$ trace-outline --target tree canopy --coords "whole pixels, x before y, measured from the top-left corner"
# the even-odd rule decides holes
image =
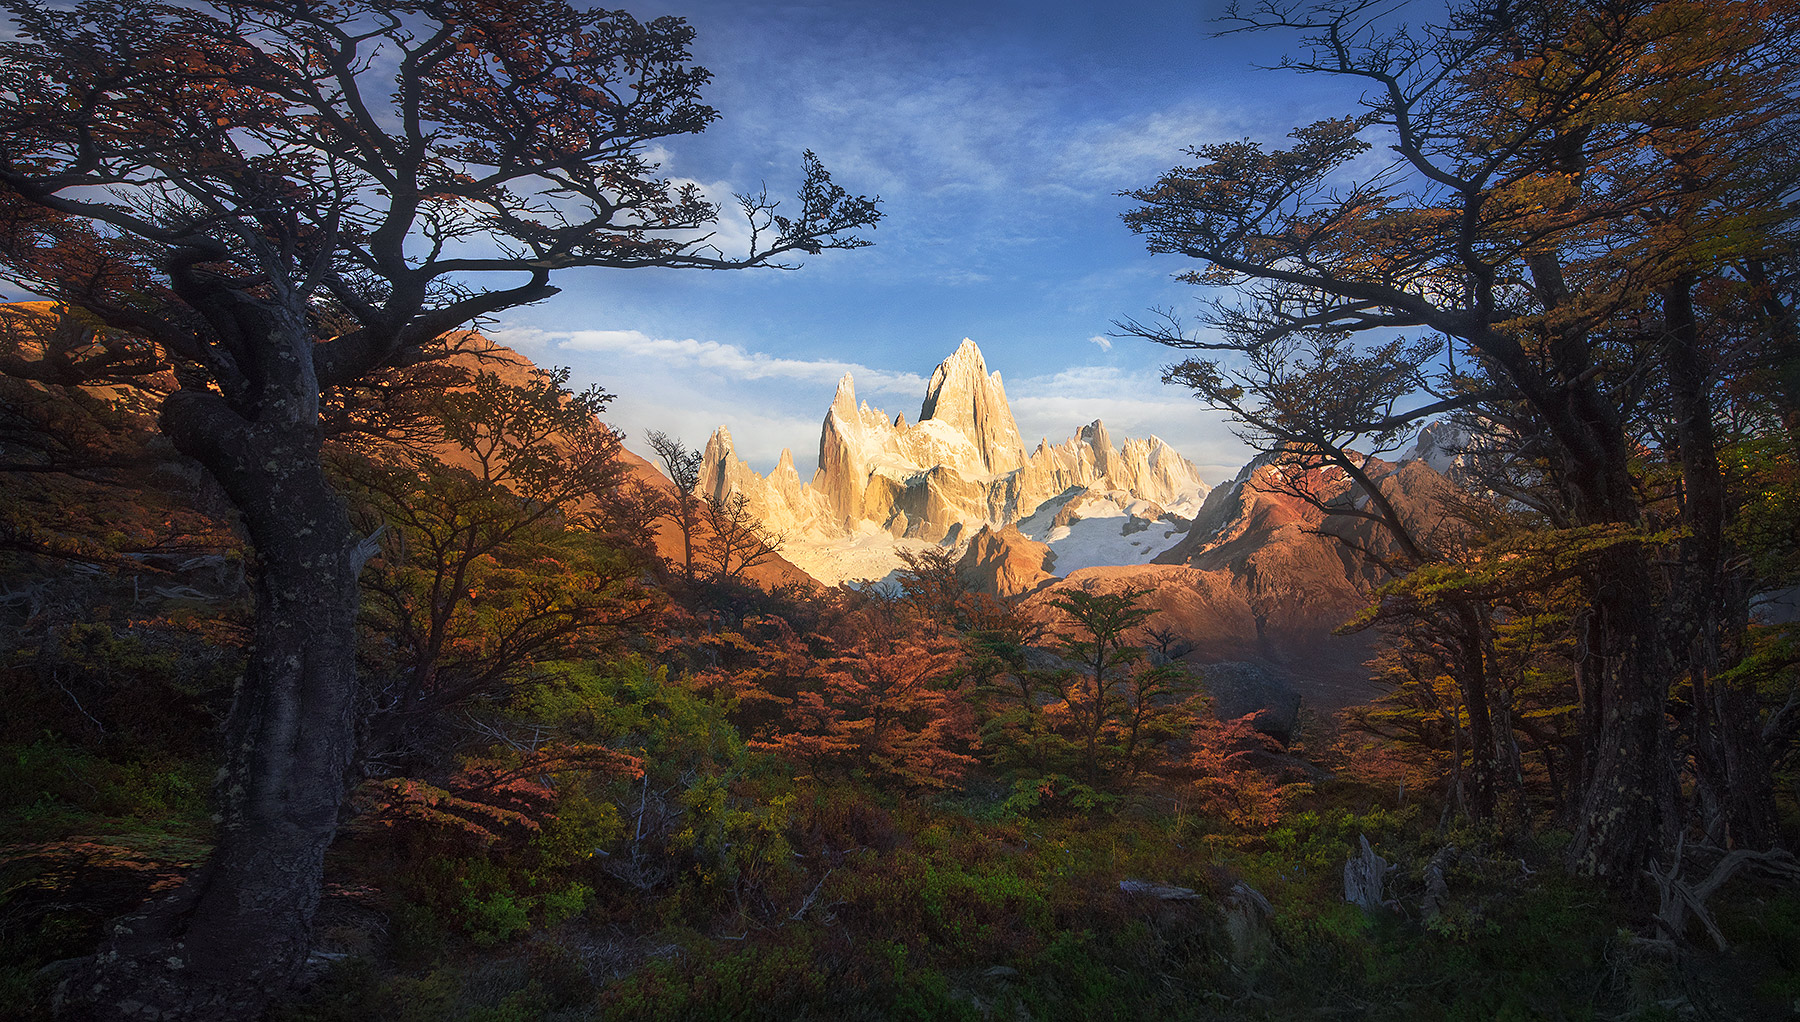
[[[1349,444],[1389,447],[1425,417],[1453,412],[1476,437],[1484,491],[1562,532],[1581,587],[1574,685],[1580,694],[1571,864],[1619,883],[1634,882],[1649,859],[1670,854],[1686,821],[1676,775],[1690,753],[1703,790],[1720,793],[1704,813],[1707,836],[1761,847],[1773,834],[1754,700],[1716,679],[1742,641],[1748,578],[1728,539],[1737,508],[1720,454],[1729,442],[1792,419],[1793,395],[1772,389],[1781,416],[1741,414],[1736,381],[1750,382],[1749,364],[1793,364],[1791,264],[1796,213],[1794,86],[1800,11],[1785,3],[1625,0],[1597,4],[1461,2],[1438,24],[1402,25],[1386,6],[1364,0],[1300,5],[1270,1],[1229,9],[1225,32],[1290,31],[1300,40],[1285,69],[1343,79],[1367,90],[1345,114],[1294,130],[1285,149],[1246,140],[1202,146],[1152,186],[1128,193],[1138,204],[1124,219],[1156,251],[1200,260],[1182,279],[1217,290],[1199,331],[1168,311],[1125,330],[1180,349],[1221,352],[1172,366],[1167,376],[1232,414],[1255,443],[1355,469]],[[1492,601],[1460,611],[1465,683],[1486,665]],[[1694,706],[1678,753],[1664,715],[1672,697]],[[1381,509],[1380,486],[1357,480],[1372,512],[1403,538],[1402,523]],[[1496,741],[1511,742],[1502,686]],[[1678,484],[1647,469],[1647,460],[1669,466]],[[1414,564],[1443,554],[1414,548]]]
[[[382,420],[350,413],[377,376],[441,356],[445,333],[471,320],[556,294],[551,273],[579,267],[728,269],[783,265],[786,257],[865,244],[854,232],[877,222],[875,201],[845,193],[808,152],[791,206],[760,193],[737,199],[751,236],[748,251],[722,252],[709,230],[721,212],[697,187],[661,177],[649,149],[657,141],[703,130],[717,115],[699,95],[710,74],[688,59],[693,32],[682,20],[578,8],[560,0],[420,0],[414,3],[239,0],[193,5],[85,2],[66,9],[19,0],[4,4],[18,34],[0,46],[0,273],[33,293],[67,304],[103,327],[82,341],[7,360],[8,372],[58,384],[131,379],[172,368],[175,386],[161,396],[160,426],[180,451],[206,466],[242,517],[256,555],[254,651],[228,725],[219,843],[206,867],[154,911],[118,931],[109,967],[70,986],[95,1003],[134,1000],[199,1017],[242,1017],[290,980],[304,960],[324,849],[335,832],[356,744],[355,634],[359,574],[379,543],[356,532],[320,456],[328,430]]]

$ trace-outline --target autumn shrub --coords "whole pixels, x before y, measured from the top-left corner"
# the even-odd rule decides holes
[[[799,635],[784,621],[760,621],[763,637],[751,644],[741,665],[720,674],[737,701],[737,721],[747,730],[750,745],[794,763],[809,774],[835,781],[857,775],[902,789],[940,789],[956,786],[976,760],[972,752],[978,747],[975,720],[962,687],[962,650],[928,626],[882,607],[868,606],[833,621],[830,634]]]
[[[793,831],[797,847],[803,854],[832,857],[863,849],[885,852],[900,846],[906,840],[905,821],[896,817],[896,805],[890,795],[860,785],[807,783],[797,787]]]
[[[1259,754],[1265,763],[1281,750],[1278,743],[1255,730],[1249,718],[1222,722],[1209,713],[1200,716],[1190,736],[1191,748],[1186,766],[1192,772],[1195,800],[1199,810],[1239,829],[1262,829],[1277,825],[1302,796],[1312,791],[1309,782],[1275,775],[1256,761]]]
[[[778,940],[765,939],[655,960],[634,974],[602,990],[598,1000],[602,1016],[608,1019],[681,1022],[726,1022],[741,1019],[791,1019],[803,1016],[802,1006],[832,1003],[831,977],[818,968],[816,957],[821,949],[814,931],[794,929],[782,931]]]
[[[199,762],[162,757],[117,762],[77,745],[46,736],[27,743],[0,746],[0,841],[47,841],[74,833],[119,835],[164,835],[164,839],[206,840],[211,834],[208,770]]]
[[[536,925],[554,925],[586,909],[595,893],[580,872],[593,854],[594,843],[616,836],[622,827],[615,806],[593,799],[587,786],[639,771],[639,759],[593,743],[550,741],[534,749],[492,749],[466,758],[460,769],[436,784],[410,777],[366,783],[357,795],[358,831],[374,845],[370,859],[398,857],[409,865],[396,893],[428,909],[436,920],[458,929],[477,946],[488,947],[511,940]]]

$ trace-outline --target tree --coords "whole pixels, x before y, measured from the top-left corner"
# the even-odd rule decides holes
[[[1125,219],[1156,251],[1184,254],[1207,264],[1185,280],[1239,288],[1241,303],[1212,305],[1211,322],[1237,332],[1223,341],[1190,333],[1175,319],[1127,328],[1175,347],[1243,350],[1307,335],[1341,338],[1419,329],[1453,340],[1473,379],[1496,394],[1481,405],[1482,424],[1525,439],[1559,527],[1608,530],[1636,540],[1587,544],[1580,572],[1586,595],[1576,682],[1584,696],[1572,868],[1632,884],[1651,857],[1667,853],[1682,822],[1674,752],[1663,715],[1679,675],[1703,679],[1716,639],[1742,627],[1737,608],[1722,605],[1720,519],[1708,351],[1689,301],[1702,281],[1747,282],[1779,246],[1774,227],[1793,218],[1790,152],[1797,16],[1793,5],[1741,2],[1461,3],[1441,25],[1392,28],[1371,0],[1305,5],[1268,2],[1227,14],[1233,31],[1285,29],[1303,34],[1303,53],[1286,66],[1367,86],[1362,111],[1295,130],[1291,148],[1270,151],[1249,140],[1193,149],[1197,161],[1130,195],[1141,203]],[[1682,586],[1666,587],[1656,563],[1659,508],[1646,498],[1636,466],[1648,437],[1641,401],[1658,380],[1673,400],[1671,443],[1658,452],[1684,476],[1684,517],[1695,538],[1680,549]],[[1769,840],[1763,808],[1739,804],[1733,830],[1747,843]],[[1743,705],[1708,699],[1718,712],[1709,734],[1742,731]],[[1376,137],[1394,156],[1356,181],[1351,168],[1373,150]],[[1761,788],[1747,762],[1738,778],[1746,791]],[[1677,640],[1692,617],[1699,642]]]
[[[749,743],[805,764],[816,773],[833,767],[867,772],[871,776],[919,788],[955,787],[975,760],[968,752],[979,744],[964,691],[960,691],[962,651],[929,628],[915,629],[888,607],[866,607],[836,622],[837,640],[821,633],[807,637],[816,652],[794,660],[793,634],[783,625],[764,662],[738,679],[739,700],[774,704],[781,710]]]
[[[1049,602],[1073,618],[1078,634],[1061,639],[1063,655],[1081,664],[1081,670],[1056,672],[1049,681],[1063,701],[1054,710],[1066,717],[1090,785],[1098,780],[1109,739],[1118,738],[1120,756],[1130,769],[1138,769],[1142,745],[1161,735],[1157,725],[1174,696],[1185,694],[1193,686],[1185,671],[1172,665],[1150,666],[1143,664],[1144,650],[1128,642],[1128,634],[1156,611],[1141,605],[1143,591],[1129,589],[1113,594],[1070,589]],[[1028,703],[1031,695],[1026,689],[1023,699]]]
[[[705,527],[702,555],[710,580],[715,583],[737,582],[748,569],[768,562],[779,553],[785,537],[778,533],[770,533],[757,521],[744,494],[734,493],[724,497],[707,496],[701,506],[701,519]]]
[[[327,6],[300,0],[229,0],[197,6],[84,2],[69,10],[7,0],[18,35],[4,44],[0,114],[0,265],[25,288],[85,310],[112,331],[95,349],[44,370],[68,384],[136,364],[171,366],[179,385],[160,405],[161,430],[216,478],[241,516],[256,554],[254,651],[227,726],[217,848],[177,894],[117,930],[101,968],[87,968],[63,993],[100,1014],[129,999],[176,1017],[246,1017],[289,982],[304,961],[325,849],[336,829],[355,748],[355,638],[359,574],[378,544],[357,534],[320,458],[331,395],[385,369],[429,359],[435,339],[460,323],[554,295],[553,272],[574,267],[724,269],[777,264],[787,254],[863,245],[851,232],[877,221],[873,202],[846,194],[807,153],[797,208],[783,214],[767,195],[739,197],[752,231],[748,253],[722,254],[705,231],[719,212],[697,189],[661,179],[647,151],[656,140],[703,130],[716,115],[698,96],[709,75],[687,59],[692,30],[679,20],[575,9],[559,0],[358,0]]]
[[[431,413],[442,441],[435,455],[384,442],[332,458],[351,490],[351,503],[383,526],[382,551],[364,574],[367,619],[386,668],[369,671],[363,686],[376,702],[363,761],[385,772],[407,769],[447,708],[475,697],[498,697],[542,661],[591,655],[648,616],[654,604],[637,583],[643,564],[620,542],[632,524],[616,522],[614,494],[626,485],[619,435],[598,420],[611,396],[593,388],[575,395],[566,390],[568,371],[532,371],[522,383],[510,384],[482,369],[465,383],[439,396]]]
[[[935,546],[916,550],[900,548],[897,552],[904,566],[895,575],[901,600],[922,616],[946,628],[955,628],[964,623],[961,618],[965,617],[963,602],[971,592],[970,582],[960,567],[955,550]]]
[[[1360,350],[1345,333],[1296,330],[1271,337],[1267,323],[1251,315],[1226,316],[1223,344],[1243,354],[1239,366],[1197,357],[1169,368],[1165,380],[1190,387],[1200,399],[1227,412],[1239,437],[1271,457],[1281,471],[1266,484],[1315,507],[1327,520],[1318,532],[1349,548],[1383,578],[1399,578],[1420,565],[1446,562],[1462,555],[1460,538],[1471,529],[1432,521],[1416,507],[1404,508],[1392,482],[1383,483],[1392,466],[1378,459],[1410,440],[1420,420],[1468,408],[1491,396],[1491,392],[1454,378],[1442,382],[1448,396],[1434,397],[1431,367],[1443,350],[1442,342],[1389,339]],[[1512,774],[1513,748],[1503,694],[1496,692],[1489,659],[1492,641],[1486,609],[1472,601],[1438,600],[1426,606],[1390,602],[1362,625],[1407,616],[1428,627],[1466,706],[1471,762],[1466,778],[1459,768],[1452,790],[1456,807],[1483,821],[1494,812],[1499,788]],[[1454,518],[1455,507],[1438,510],[1434,518]],[[1424,634],[1415,627],[1400,630],[1407,635]]]
[[[695,578],[695,542],[699,532],[703,501],[698,491],[704,452],[688,449],[680,440],[658,431],[649,431],[647,440],[674,486],[674,496],[661,516],[671,521],[680,529],[683,543],[683,566],[685,579],[691,584]]]

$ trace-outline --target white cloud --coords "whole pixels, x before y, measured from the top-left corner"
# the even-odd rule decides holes
[[[1102,335],[1095,335],[1087,339],[1090,343],[1094,344],[1105,352],[1110,352],[1113,346],[1112,341],[1108,338]]]
[[[847,372],[854,376],[859,397],[878,395],[918,401],[927,383],[916,373],[885,370],[843,360],[781,357],[711,340],[659,338],[635,329],[544,330],[531,328],[504,328],[488,332],[497,342],[528,352],[541,364],[570,364],[575,386],[597,384],[617,396],[605,413],[608,423],[626,435],[627,445],[643,454],[645,432],[658,429],[698,448],[719,424],[729,428],[739,457],[761,472],[772,470],[783,448],[791,448],[802,478],[808,478],[815,460],[818,431],[839,379]]]
[[[1218,107],[1190,104],[1110,121],[1091,121],[1074,127],[1057,154],[1055,177],[1118,188],[1149,185],[1158,175],[1186,159],[1185,150],[1203,144],[1224,140],[1242,132],[1234,120]]]
[[[560,351],[605,353],[637,359],[653,360],[665,366],[684,366],[714,371],[741,380],[785,379],[834,384],[847,372],[853,374],[859,387],[874,391],[923,391],[926,380],[916,373],[886,371],[846,361],[793,359],[748,351],[736,345],[701,340],[656,338],[637,330],[584,330],[551,332],[529,329],[507,329],[492,331],[495,339],[510,346],[553,347]]]

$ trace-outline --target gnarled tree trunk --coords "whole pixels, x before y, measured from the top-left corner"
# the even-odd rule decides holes
[[[257,1017],[272,998],[289,988],[308,955],[312,920],[321,896],[323,857],[337,830],[355,749],[357,690],[354,655],[360,567],[367,556],[352,529],[346,507],[323,475],[317,389],[307,395],[311,373],[291,366],[286,378],[301,385],[264,392],[251,422],[220,394],[180,390],[164,403],[163,428],[180,450],[200,460],[222,484],[243,517],[256,553],[254,644],[225,729],[224,767],[219,776],[217,845],[203,866],[175,893],[121,924],[101,953],[74,969],[57,991],[60,1013],[78,1019],[242,1020]],[[287,350],[304,353],[312,339],[294,328]],[[298,324],[279,316],[258,326],[278,331]]]

